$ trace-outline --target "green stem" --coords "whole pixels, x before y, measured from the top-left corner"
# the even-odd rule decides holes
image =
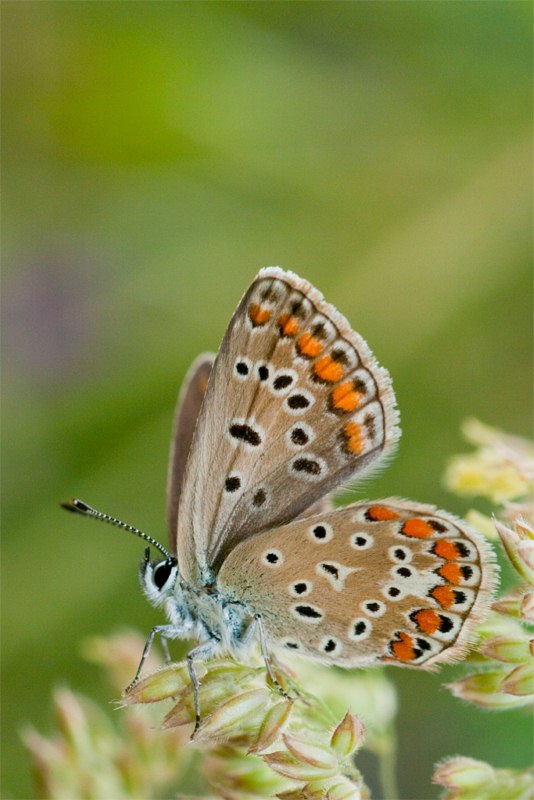
[[[396,775],[396,760],[397,753],[396,742],[396,738],[393,732],[392,732],[386,745],[380,753],[378,758],[379,774],[380,781],[384,797],[388,800],[398,800],[399,796]]]

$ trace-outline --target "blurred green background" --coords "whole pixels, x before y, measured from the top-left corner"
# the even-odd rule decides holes
[[[25,722],[48,728],[51,687],[65,682],[106,704],[111,698],[78,652],[83,638],[134,625],[144,632],[163,618],[143,601],[136,572],[144,548],[131,537],[63,514],[57,501],[76,495],[164,539],[164,491],[168,442],[176,394],[186,368],[199,351],[217,348],[235,304],[259,267],[276,263],[309,278],[351,320],[393,375],[404,432],[398,455],[389,468],[353,496],[399,495],[435,502],[461,514],[469,505],[446,493],[440,480],[448,455],[465,449],[458,426],[469,415],[519,434],[529,433],[531,372],[531,3],[525,2],[3,2],[4,367],[3,642],[3,797],[32,798],[30,776],[18,735]],[[435,760],[456,753],[487,759],[497,766],[525,767],[530,757],[530,722],[523,713],[487,714],[463,705],[439,687],[456,672],[447,667],[439,676],[389,670],[401,692],[399,778],[403,798],[436,797],[430,778]]]

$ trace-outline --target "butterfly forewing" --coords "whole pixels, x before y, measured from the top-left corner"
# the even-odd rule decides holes
[[[206,393],[215,355],[210,353],[206,353],[199,356],[192,364],[184,380],[179,396],[176,409],[170,451],[167,479],[167,522],[170,548],[171,552],[176,553],[176,537],[178,508],[184,477],[185,467],[199,413]]]
[[[178,517],[178,553],[182,575],[191,583],[198,583],[215,575],[224,559],[240,541],[260,531],[292,520],[341,482],[372,465],[391,450],[399,435],[394,397],[388,373],[380,368],[363,339],[352,331],[345,319],[306,281],[276,268],[262,270],[243,298],[232,319],[213,368],[187,465]]]
[[[303,519],[243,541],[228,556],[219,572],[219,589],[261,614],[268,640],[310,657],[346,666],[365,666],[388,661],[400,665],[431,667],[435,663],[460,657],[468,644],[473,624],[483,616],[490,599],[495,576],[490,548],[482,538],[464,522],[432,507],[389,499],[371,504],[361,503]]]

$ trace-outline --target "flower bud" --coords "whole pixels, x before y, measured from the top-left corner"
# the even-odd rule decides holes
[[[525,637],[522,638],[516,637],[499,636],[494,638],[487,640],[482,644],[480,650],[486,656],[495,660],[507,663],[521,663],[529,660],[531,656],[530,651],[530,641]]]
[[[290,753],[297,759],[303,763],[317,769],[329,772],[337,767],[337,760],[334,755],[328,747],[300,739],[290,734],[284,734],[283,739],[285,744]]]
[[[300,759],[295,758],[292,754],[286,751],[278,751],[262,755],[262,758],[268,766],[276,772],[295,781],[307,782],[335,775],[337,766],[336,760],[332,757],[333,765],[328,769],[315,766]]]
[[[518,707],[526,704],[527,700],[521,696],[515,696],[503,690],[501,684],[508,674],[504,671],[480,673],[466,677],[447,685],[454,696],[487,708],[501,709]]]
[[[180,694],[183,690],[188,688],[191,682],[186,662],[174,664],[162,668],[135,683],[132,687],[123,694],[122,705],[157,702]],[[206,669],[201,663],[197,672],[201,678],[206,674]]]
[[[255,742],[251,746],[248,751],[250,753],[258,753],[270,747],[280,736],[290,716],[293,705],[293,700],[289,699],[281,699],[272,706],[268,711],[259,729],[258,735]]]
[[[465,757],[456,757],[447,760],[437,767],[433,777],[434,782],[446,787],[449,791],[446,795],[448,800],[496,800],[496,798],[516,798],[516,800],[527,800],[532,797],[532,791],[534,784],[534,774],[532,770],[495,769],[488,764],[477,760]]]
[[[514,669],[502,682],[501,687],[503,691],[519,698],[534,699],[534,660],[530,659],[529,663],[522,664]]]
[[[472,789],[480,787],[494,779],[494,769],[487,763],[466,757],[456,757],[447,760],[440,764],[435,771],[433,777],[433,781],[438,784],[447,788]]]
[[[206,717],[200,726],[195,737],[197,740],[223,737],[228,737],[237,729],[250,728],[256,721],[260,712],[269,704],[270,692],[266,689],[253,689],[238,694],[220,705]]]
[[[519,575],[532,586],[534,586],[534,532],[527,523],[522,520],[516,520],[514,529],[507,527],[496,520],[495,525],[500,537],[508,557]]]
[[[66,739],[72,743],[80,742],[88,735],[89,725],[86,712],[79,698],[72,692],[67,689],[57,689],[54,694],[54,709],[60,732],[64,735]]]
[[[340,777],[328,790],[326,794],[326,800],[361,800],[361,793],[358,787],[354,783],[343,777]]]
[[[46,738],[30,727],[22,732],[22,738],[32,762],[32,770],[42,791],[42,796],[49,797],[57,796],[56,773],[68,774],[70,765],[69,761],[69,750],[65,746],[63,741],[53,741]]]
[[[516,592],[500,597],[491,605],[491,609],[499,614],[514,617],[520,617],[520,608],[522,601],[522,595]]]
[[[287,780],[274,772],[267,766],[261,758],[247,755],[243,749],[232,744],[218,744],[205,748],[202,764],[202,773],[208,784],[216,793],[217,797],[239,800],[257,800],[261,797],[275,797],[277,792],[285,791],[288,787]]]
[[[351,754],[362,746],[365,736],[365,729],[363,724],[357,716],[348,712],[336,728],[331,737],[331,745],[339,758],[344,758]]]
[[[230,679],[237,685],[241,685],[251,680],[258,675],[262,675],[265,671],[263,667],[250,667],[229,659],[221,660],[223,659],[207,663],[207,675],[210,680],[221,679],[227,680]],[[197,668],[197,662],[195,662],[195,668]]]

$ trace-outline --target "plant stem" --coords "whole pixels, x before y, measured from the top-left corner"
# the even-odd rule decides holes
[[[383,795],[386,800],[398,800],[399,796],[399,790],[397,785],[396,770],[396,758],[397,752],[395,735],[392,731],[386,747],[384,747],[378,758],[379,776],[382,789]]]

